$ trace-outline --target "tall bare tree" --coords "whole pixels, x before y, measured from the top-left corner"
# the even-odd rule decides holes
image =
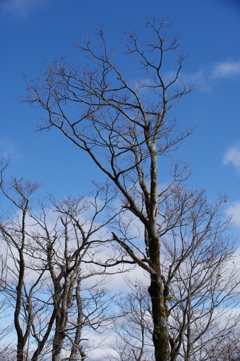
[[[158,201],[160,191],[159,170],[158,171],[159,156],[168,154],[176,148],[189,133],[179,131],[174,120],[167,117],[178,99],[192,91],[188,86],[180,82],[179,77],[185,57],[181,55],[177,60],[177,68],[173,75],[169,77],[165,70],[167,59],[179,47],[179,36],[172,37],[165,34],[168,26],[165,20],[155,21],[146,23],[151,32],[150,41],[142,45],[135,33],[128,33],[127,52],[143,69],[138,79],[127,79],[114,63],[113,52],[107,50],[103,28],[98,31],[101,50],[98,54],[94,51],[88,38],[83,45],[76,44],[93,65],[83,69],[73,66],[62,59],[55,61],[50,65],[42,79],[44,83],[27,82],[29,93],[28,103],[39,105],[48,112],[47,123],[40,128],[45,129],[53,127],[58,129],[79,148],[87,152],[95,163],[113,182],[123,197],[124,207],[137,217],[145,229],[145,240],[147,251],[147,256],[145,261],[137,259],[128,244],[113,232],[113,237],[138,265],[149,272],[150,280],[149,293],[152,301],[153,335],[156,361],[167,361],[171,357],[168,338],[168,290],[164,286],[161,268],[161,238],[158,231]],[[172,183],[181,179],[186,166],[178,163],[174,167]],[[73,114],[72,105],[76,105],[77,111]]]
[[[134,79],[125,74],[126,60],[123,67],[116,65],[113,51],[108,50],[103,29],[96,32],[100,42],[100,51],[95,51],[90,39],[76,46],[88,58],[88,65],[84,68],[72,65],[64,59],[56,60],[50,65],[46,65],[46,71],[37,82],[26,81],[29,95],[26,101],[31,104],[42,107],[47,113],[46,122],[40,125],[40,129],[56,128],[82,151],[87,152],[94,163],[115,185],[123,211],[115,220],[115,229],[112,233],[112,238],[136,264],[148,274],[150,283],[148,290],[151,301],[151,312],[153,324],[152,336],[156,361],[164,361],[175,360],[182,347],[187,327],[191,328],[187,312],[183,317],[175,334],[173,328],[169,328],[169,314],[177,309],[170,301],[173,297],[176,305],[181,290],[178,286],[177,274],[181,272],[181,281],[185,279],[184,272],[188,272],[187,260],[194,265],[194,251],[200,247],[204,238],[210,242],[219,237],[226,224],[217,223],[215,216],[219,210],[221,202],[213,209],[208,208],[200,191],[195,194],[185,192],[180,183],[189,176],[187,163],[173,161],[172,153],[192,131],[181,132],[172,116],[172,111],[177,101],[193,89],[183,82],[180,75],[185,56],[181,55],[177,58],[175,71],[168,67],[168,62],[172,63],[175,52],[179,46],[179,37],[167,35],[168,25],[166,20],[147,21],[147,27],[150,32],[150,41],[141,44],[137,33],[127,33],[126,53],[130,64],[139,69]],[[191,268],[192,275],[187,278],[184,294],[185,305],[195,286],[191,284],[196,274],[195,269]],[[140,239],[129,235],[130,222],[125,220],[130,219],[139,224]],[[218,251],[209,245],[205,257],[209,254],[213,257]],[[170,176],[166,177],[166,170],[170,169],[166,159],[170,159],[172,165]],[[211,263],[209,257],[209,266],[215,268],[215,263]],[[138,241],[144,239],[144,247]],[[106,262],[105,266],[111,266],[112,262]],[[174,241],[169,244],[169,236]],[[218,278],[211,281],[217,284]],[[168,271],[166,275],[165,268],[166,263]],[[182,298],[179,305],[183,305]]]

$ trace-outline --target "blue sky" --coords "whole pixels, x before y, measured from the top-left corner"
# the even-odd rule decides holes
[[[240,0],[234,0],[113,0],[0,0],[0,69],[1,73],[0,92],[0,157],[11,155],[10,174],[41,183],[49,191],[61,196],[68,194],[83,194],[92,188],[89,181],[99,179],[99,173],[86,156],[78,151],[55,131],[44,133],[36,132],[35,126],[43,115],[41,110],[32,109],[16,101],[16,96],[25,95],[24,72],[29,79],[38,78],[44,59],[49,62],[56,57],[64,56],[77,65],[81,62],[81,55],[73,45],[73,41],[89,35],[94,38],[94,32],[100,25],[104,25],[110,46],[116,48],[118,55],[123,48],[124,31],[136,30],[144,38],[146,34],[146,18],[163,17],[172,22],[170,32],[179,34],[181,38],[180,50],[189,55],[185,63],[182,73],[184,80],[197,85],[199,90],[184,98],[177,106],[175,116],[183,128],[196,124],[197,128],[193,136],[187,139],[181,149],[181,154],[193,164],[189,186],[206,188],[211,201],[215,200],[219,192],[228,195],[227,207],[234,216],[235,223],[240,227],[240,38]],[[119,62],[127,61],[120,54]],[[122,66],[131,73],[127,63]]]

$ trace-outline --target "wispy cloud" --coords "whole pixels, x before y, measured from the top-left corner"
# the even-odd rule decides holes
[[[205,86],[206,80],[206,75],[204,70],[203,69],[199,69],[194,73],[190,73],[182,72],[179,74],[178,83],[185,83],[194,85],[199,86]],[[169,71],[164,75],[165,81],[169,82],[173,80],[175,78],[176,74],[176,72],[174,71]]]
[[[216,85],[216,80],[232,79],[240,76],[240,61],[226,61],[222,62],[218,62],[210,68],[202,68],[195,71],[197,72],[191,73],[181,72],[179,76],[178,82],[181,82],[187,84],[197,86],[195,87],[204,92],[208,92],[214,89]],[[170,71],[171,72],[166,73],[166,80],[171,80],[175,77],[175,73]]]
[[[240,61],[231,61],[227,60],[222,62],[217,62],[204,68],[204,65],[200,68],[193,72],[189,72],[181,71],[175,83],[175,86],[181,86],[181,84],[187,84],[203,92],[208,92],[213,91],[216,86],[218,86],[218,81],[231,80],[237,77],[240,77]],[[143,85],[153,85],[152,80],[148,78],[144,78],[140,79],[137,79],[130,84],[136,89],[143,92],[147,92],[146,88],[144,89]],[[176,76],[176,71],[172,70],[168,70],[163,74],[163,78],[166,84],[167,84],[174,80]]]
[[[232,165],[239,173],[240,171],[240,143],[236,143],[236,144],[232,146],[228,149],[224,155],[223,160],[223,164],[226,165]]]
[[[198,70],[194,73],[191,74],[183,73],[180,77],[183,83],[186,83],[191,85],[197,88],[202,91],[207,91],[211,90],[211,85],[208,80],[207,82],[208,75],[206,70],[202,69]]]
[[[28,14],[30,11],[39,9],[46,5],[49,1],[50,0],[0,0],[0,12],[3,13],[8,12],[6,13],[11,13],[19,17],[25,18]]]
[[[6,137],[1,137],[0,140],[0,159],[13,159],[18,160],[22,158],[21,154],[18,151],[16,147],[16,146],[12,140]]]
[[[226,213],[228,213],[226,214],[232,218],[232,220],[233,224],[238,227],[240,227],[240,200],[233,202],[232,205],[229,206]]]
[[[212,78],[230,78],[234,76],[239,76],[240,74],[240,61],[227,61],[219,63],[218,63],[213,67],[212,72]]]

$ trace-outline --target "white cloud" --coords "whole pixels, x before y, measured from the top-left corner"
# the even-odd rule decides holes
[[[227,214],[229,217],[230,215],[235,226],[240,227],[240,200],[233,202],[232,205],[229,206],[227,210]]]
[[[21,154],[18,151],[15,144],[14,144],[12,140],[7,137],[1,137],[0,140],[0,159],[13,159],[18,160],[22,158]]]
[[[240,172],[240,143],[237,143],[228,149],[223,158],[223,164],[228,165],[232,165],[236,170]]]
[[[240,75],[240,61],[224,61],[226,62],[217,63],[214,67],[212,71],[212,77],[215,78],[227,78]]]
[[[196,73],[188,74],[186,73],[181,75],[180,78],[183,82],[184,83],[189,84],[204,92],[209,91],[211,90],[211,86],[208,80],[207,79],[207,74],[205,70],[201,69],[195,72]]]
[[[183,83],[196,86],[200,91],[207,92],[211,91],[216,85],[214,80],[219,79],[227,79],[236,77],[240,76],[240,61],[226,61],[222,62],[217,62],[211,69],[207,68],[206,69],[202,68],[197,70],[193,73],[187,73],[181,72],[177,83]],[[166,75],[166,80],[170,80],[174,77],[175,73],[170,71]]]
[[[20,17],[25,18],[30,11],[41,8],[50,0],[0,0],[0,12],[9,12]]]
[[[234,77],[240,76],[240,61],[229,61],[227,60],[222,62],[217,62],[207,67],[202,66],[202,67],[191,73],[181,71],[174,85],[179,87],[184,84],[191,86],[203,92],[209,92],[213,90],[217,86],[216,81],[218,79],[234,79]],[[148,92],[147,88],[141,88],[141,84],[144,85],[152,85],[151,80],[145,78],[140,79],[136,79],[131,85],[139,91],[146,93]],[[163,76],[165,83],[167,84],[174,80],[176,75],[176,70],[169,70],[164,73]]]

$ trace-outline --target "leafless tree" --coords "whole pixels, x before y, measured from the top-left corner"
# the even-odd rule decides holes
[[[225,203],[225,198],[221,197],[215,206],[210,206],[203,191],[189,191],[182,186],[171,190],[171,194],[163,199],[161,205],[162,215],[159,213],[159,231],[162,236],[162,245],[161,264],[164,287],[168,289],[168,310],[169,340],[171,353],[170,360],[201,361],[217,360],[222,358],[228,360],[227,351],[223,352],[223,344],[231,353],[231,357],[237,353],[236,333],[238,334],[240,316],[236,307],[239,303],[239,285],[240,281],[238,265],[236,258],[236,247],[233,241],[225,234],[230,219],[222,219],[221,209]],[[122,300],[123,318],[120,322],[118,337],[115,348],[119,356],[109,358],[119,360],[144,360],[144,352],[148,352],[151,345],[147,336],[152,333],[151,310],[147,292],[143,286],[137,282],[132,284],[132,294]],[[234,338],[235,342],[229,342]]]
[[[137,361],[154,360],[154,356],[152,338],[152,325],[151,304],[147,290],[144,283],[138,281],[128,280],[127,284],[130,286],[130,292],[117,299],[117,304],[119,308],[119,316],[116,320],[113,332],[116,336],[111,346],[116,356],[113,355],[109,356],[109,360],[128,361],[133,360]]]
[[[3,179],[3,171],[7,165],[2,165],[1,176],[1,180],[0,185],[2,194],[16,207],[17,211],[15,215],[16,219],[14,221],[6,216],[0,221],[0,228],[1,236],[6,245],[6,264],[2,257],[2,268],[6,269],[7,276],[5,278],[5,283],[3,286],[3,290],[12,297],[14,304],[14,326],[16,331],[17,337],[16,357],[17,361],[22,361],[26,359],[25,351],[25,347],[29,338],[33,317],[32,299],[31,296],[39,286],[42,276],[44,272],[42,271],[38,274],[35,281],[28,289],[25,284],[25,280],[27,269],[25,253],[26,253],[27,239],[26,223],[29,206],[29,198],[39,186],[37,184],[27,182],[24,184],[14,179],[7,187]],[[12,262],[11,266],[7,263],[11,260]],[[24,320],[24,326],[22,326],[22,320]]]
[[[1,257],[1,294],[9,308],[14,314],[14,326],[17,336],[17,346],[9,345],[2,351],[7,360],[8,351],[14,352],[17,361],[34,361],[52,358],[52,360],[85,360],[87,356],[84,342],[83,330],[89,328],[93,330],[102,332],[113,320],[112,296],[104,289],[103,284],[108,273],[105,268],[93,265],[92,260],[95,254],[104,251],[98,246],[101,242],[104,249],[105,242],[106,224],[111,221],[111,217],[103,213],[110,211],[111,197],[101,197],[100,187],[95,195],[88,197],[69,197],[57,203],[52,197],[49,207],[40,202],[41,208],[38,203],[38,211],[34,212],[30,200],[33,193],[37,188],[36,184],[14,179],[9,183],[4,180],[2,170],[1,189],[4,200],[8,200],[13,208],[10,212],[4,211],[0,221],[1,244],[6,256]]]
[[[222,197],[214,207],[207,206],[204,192],[195,190],[188,192],[181,184],[189,176],[186,162],[173,161],[172,153],[192,131],[180,131],[175,121],[171,117],[176,101],[193,90],[182,82],[180,74],[185,57],[181,55],[177,59],[175,72],[166,65],[179,47],[179,37],[166,35],[168,23],[163,20],[147,21],[147,26],[151,33],[151,41],[140,44],[137,33],[127,33],[126,52],[130,63],[133,59],[134,70],[139,63],[141,72],[136,72],[136,78],[128,78],[116,63],[113,51],[108,51],[103,28],[97,34],[100,40],[100,51],[95,50],[89,38],[82,45],[76,44],[86,57],[89,63],[86,68],[75,67],[64,59],[56,60],[50,65],[46,65],[46,71],[37,82],[26,82],[30,96],[25,100],[32,105],[41,106],[47,113],[46,123],[40,125],[40,129],[56,128],[81,150],[87,152],[94,163],[112,182],[117,190],[122,211],[115,219],[112,238],[141,269],[148,274],[150,281],[148,292],[151,300],[152,334],[156,361],[176,360],[179,355],[187,360],[191,359],[196,351],[196,345],[211,323],[216,309],[233,294],[238,281],[225,268],[234,251],[223,235],[229,222],[221,220],[220,211],[226,200]],[[133,234],[129,231],[133,223],[138,224],[139,235]],[[199,318],[204,320],[203,324],[197,331],[195,327]],[[169,171],[169,164],[166,159],[172,161],[172,167],[167,179],[165,170]],[[220,282],[227,287],[217,292]],[[112,266],[112,262],[107,261],[105,266]],[[212,307],[207,312],[209,303]]]
[[[81,359],[85,360],[86,354],[82,345],[82,332],[83,326],[88,326],[95,330],[102,329],[111,321],[111,296],[102,289],[100,280],[93,281],[91,286],[86,287],[86,283],[93,276],[107,275],[104,269],[89,266],[94,258],[94,254],[99,252],[99,244],[101,240],[100,232],[110,220],[108,216],[106,223],[101,215],[111,201],[110,197],[104,200],[103,204],[98,204],[99,191],[93,199],[79,198],[68,198],[60,202],[54,202],[54,210],[59,213],[52,228],[50,229],[47,215],[43,206],[41,217],[32,215],[40,231],[35,231],[32,236],[39,248],[34,247],[33,251],[37,260],[41,259],[49,271],[51,297],[53,301],[54,319],[55,324],[53,342],[52,360],[56,361],[64,359],[69,360]],[[101,216],[101,223],[97,220]],[[88,217],[83,215],[88,212]],[[37,338],[38,331],[35,335]]]
[[[236,317],[229,320],[229,310],[239,304],[239,273],[235,263],[236,257],[236,245],[226,234],[230,219],[223,219],[222,209],[226,201],[225,197],[220,197],[219,201],[213,206],[209,205],[204,191],[188,191],[181,186],[176,188],[167,199],[161,226],[162,232],[170,226],[169,231],[163,239],[162,262],[164,282],[169,291],[169,337],[171,348],[171,360],[208,360],[204,348],[211,343],[212,339],[219,340],[227,339],[229,332],[235,329],[239,321]],[[216,326],[219,322],[221,326],[216,333]]]
[[[89,39],[82,45],[76,44],[89,60],[92,65],[84,69],[69,64],[63,59],[54,61],[52,65],[48,66],[42,83],[27,82],[29,92],[28,103],[42,107],[49,114],[45,125],[41,125],[41,129],[57,128],[80,149],[86,151],[99,168],[115,185],[122,197],[123,207],[136,216],[145,229],[145,241],[147,252],[144,260],[137,258],[130,245],[114,231],[113,238],[137,264],[149,273],[150,279],[149,293],[152,301],[153,337],[156,361],[166,361],[170,359],[168,327],[168,290],[164,284],[161,268],[161,239],[157,224],[159,209],[159,194],[164,194],[168,188],[160,191],[159,169],[159,157],[168,155],[180,145],[183,140],[190,132],[181,132],[174,121],[169,117],[176,101],[192,90],[180,80],[180,74],[185,56],[178,57],[176,71],[170,75],[166,67],[168,55],[173,55],[179,44],[179,36],[167,36],[167,22],[163,20],[148,21],[147,26],[151,31],[151,40],[141,45],[136,33],[127,33],[126,54],[138,64],[142,70],[137,79],[127,79],[124,74],[114,63],[114,53],[107,50],[103,28],[97,34],[100,39],[100,52],[95,52]],[[176,163],[172,172],[173,178],[170,182],[176,183],[186,177],[186,164]],[[72,105],[76,105],[76,113],[72,109]]]

